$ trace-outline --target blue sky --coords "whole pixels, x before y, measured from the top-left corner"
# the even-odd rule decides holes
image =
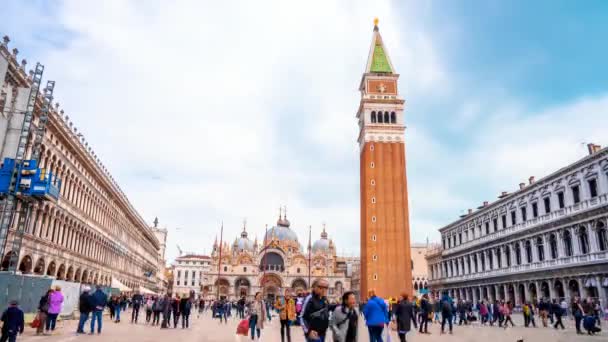
[[[150,222],[156,215],[169,230],[168,257],[176,256],[175,243],[187,251],[208,252],[222,220],[231,242],[247,217],[249,235],[261,238],[265,224],[274,224],[280,205],[288,205],[288,215],[303,242],[310,224],[316,238],[325,222],[341,253],[358,253],[359,210],[357,129],[354,115],[359,102],[358,84],[365,65],[375,16],[380,17],[380,29],[395,68],[401,74],[400,90],[406,101],[407,155],[413,241],[438,240],[437,229],[457,218],[462,211],[496,198],[500,191],[512,191],[532,174],[538,178],[585,155],[584,142],[608,144],[605,133],[608,122],[608,48],[604,41],[608,31],[608,4],[603,1],[440,1],[310,1],[296,5],[278,1],[243,2],[232,4],[202,1],[131,1],[7,1],[0,13],[0,34],[7,34],[31,65],[40,60],[47,66],[47,77],[57,80],[57,100],[112,172],[143,217]]]

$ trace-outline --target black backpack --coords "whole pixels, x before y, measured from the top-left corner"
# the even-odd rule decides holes
[[[451,313],[452,309],[452,307],[448,300],[444,300],[442,303],[442,311],[446,313]]]

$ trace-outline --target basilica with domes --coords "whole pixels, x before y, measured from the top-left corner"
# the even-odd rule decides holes
[[[211,255],[211,269],[202,288],[204,296],[210,299],[221,297],[228,299],[244,298],[251,299],[258,291],[263,293],[265,297],[273,297],[288,291],[295,294],[301,291],[307,291],[314,282],[321,279],[327,280],[330,285],[328,297],[337,299],[345,291],[351,289],[352,267],[353,259],[337,256],[336,247],[324,228],[319,239],[303,246],[285,214],[281,213],[275,226],[267,229],[263,239],[250,238],[245,225],[240,235],[231,243],[227,241],[214,243]]]

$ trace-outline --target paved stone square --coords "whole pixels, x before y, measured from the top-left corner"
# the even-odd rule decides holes
[[[131,316],[127,311],[121,323],[111,323],[108,316],[104,317],[104,327],[101,335],[75,335],[77,321],[67,321],[59,322],[57,331],[52,336],[35,336],[33,329],[28,327],[24,335],[17,340],[26,342],[33,341],[66,342],[76,341],[133,342],[151,342],[155,341],[170,342],[194,342],[249,341],[244,337],[237,337],[235,333],[238,320],[233,318],[228,320],[228,324],[221,324],[216,320],[212,320],[209,313],[199,317],[195,314],[191,320],[191,327],[187,329],[162,329],[149,326],[144,323],[130,324],[127,318]],[[492,327],[482,327],[477,324],[470,326],[455,326],[453,335],[440,335],[440,325],[436,323],[429,326],[430,335],[423,335],[413,332],[408,335],[408,341],[419,342],[423,341],[484,342],[514,342],[522,338],[526,341],[540,342],[567,342],[606,341],[608,336],[605,331],[596,336],[576,335],[572,321],[566,320],[566,331],[557,331],[552,328],[523,328],[521,315],[514,316],[516,327],[507,329]],[[262,333],[262,341],[280,341],[280,324],[277,318],[273,318],[272,322],[266,325]],[[292,342],[304,342],[300,327],[292,327]],[[361,323],[359,341],[364,342],[368,341],[367,333],[365,327]],[[392,342],[398,342],[398,337],[393,333]],[[608,326],[607,322],[603,321],[603,327]]]

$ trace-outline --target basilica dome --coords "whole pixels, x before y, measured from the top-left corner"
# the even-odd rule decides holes
[[[321,234],[321,238],[319,240],[315,241],[312,247],[312,251],[313,253],[320,252],[324,253],[329,251],[330,249],[330,241],[328,240],[328,236],[324,228]]]
[[[246,231],[244,227],[243,229],[243,233],[242,231],[241,236],[239,239],[235,240],[234,247],[240,250],[248,251],[252,252],[256,250],[255,249],[254,242],[249,239]]]
[[[290,222],[284,217],[280,217],[277,222],[276,226],[274,226],[268,230],[265,236],[266,241],[271,241],[274,239],[281,241],[292,241],[297,242],[297,235],[294,231],[290,229]]]

